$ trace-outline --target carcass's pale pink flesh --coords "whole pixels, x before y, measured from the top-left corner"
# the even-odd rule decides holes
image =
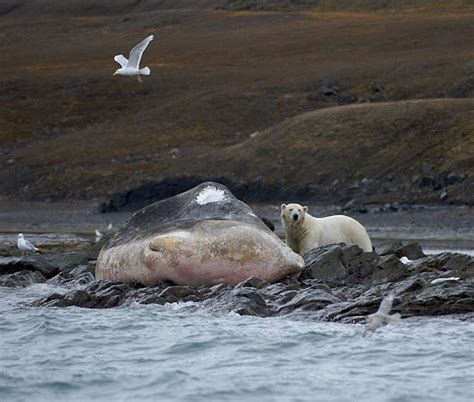
[[[233,284],[241,282],[251,277],[255,277],[272,282],[301,271],[304,264],[303,259],[295,253],[273,233],[244,223],[231,221],[205,220],[189,230],[178,229],[149,238],[104,250],[99,257],[98,270],[98,279],[117,280],[123,282],[137,282],[152,286],[166,280],[183,285],[193,285],[225,283]]]

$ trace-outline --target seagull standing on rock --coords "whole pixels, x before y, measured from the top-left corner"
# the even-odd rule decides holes
[[[139,83],[143,82],[140,75],[151,75],[151,71],[148,66],[141,69],[140,70],[139,66],[143,53],[149,44],[154,38],[154,36],[150,35],[132,49],[129,54],[129,59],[125,58],[122,54],[114,56],[114,60],[121,65],[121,68],[117,69],[113,76],[117,75],[132,76],[136,76]]]
[[[368,316],[368,324],[363,334],[364,337],[369,336],[378,328],[386,323],[396,323],[400,321],[401,317],[399,313],[389,315],[390,311],[391,311],[393,302],[395,298],[394,293],[391,293],[384,297],[377,312]]]
[[[41,253],[40,249],[39,249],[32,244],[29,240],[25,239],[23,234],[19,232],[17,243],[18,249],[22,250],[22,252],[37,252]]]

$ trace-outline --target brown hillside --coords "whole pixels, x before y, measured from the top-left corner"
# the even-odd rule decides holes
[[[391,103],[384,106],[379,103],[432,98],[470,98],[474,96],[474,8],[471,1],[428,1],[376,2],[387,6],[372,12],[374,2],[355,2],[356,12],[343,1],[304,2],[289,11],[252,11],[257,8],[268,10],[267,2],[240,2],[248,11],[230,12],[239,2],[226,1],[175,2],[95,1],[21,1],[8,0],[0,5],[0,51],[3,57],[0,67],[0,197],[31,199],[75,199],[108,198],[112,193],[164,178],[191,174],[217,177],[224,173],[235,180],[256,179],[266,182],[284,180],[285,186],[322,185],[329,196],[336,194],[351,195],[346,186],[365,177],[386,184],[390,175],[404,177],[397,188],[403,199],[438,199],[437,190],[424,197],[413,195],[408,189],[415,175],[429,177],[455,169],[465,176],[472,176],[473,131],[470,99]],[[142,86],[132,79],[111,76],[117,67],[113,55],[124,53],[151,32],[157,36],[142,59],[153,71]],[[289,144],[288,125],[300,125],[302,137],[297,144]],[[309,146],[317,158],[308,158],[296,150]],[[311,139],[324,140],[324,156]],[[467,201],[459,186],[454,199]],[[286,10],[292,2],[281,2],[277,9]],[[351,157],[329,157],[341,154],[341,148]],[[248,139],[257,130],[264,134]],[[372,197],[361,190],[360,197]],[[334,189],[326,188],[337,179]]]
[[[315,199],[326,199],[337,194],[343,195],[351,192],[369,202],[394,199],[402,201],[434,201],[438,190],[445,185],[442,178],[455,171],[465,178],[463,185],[450,187],[451,198],[469,202],[474,201],[473,182],[466,178],[471,175],[474,164],[474,100],[443,99],[439,100],[420,100],[343,106],[309,112],[287,120],[237,145],[226,147],[216,156],[226,175],[251,180],[260,175],[269,183],[280,183],[290,189],[316,184],[322,187],[322,193],[315,192]],[[205,158],[195,162],[192,170],[206,172]],[[436,179],[430,184],[428,178]]]

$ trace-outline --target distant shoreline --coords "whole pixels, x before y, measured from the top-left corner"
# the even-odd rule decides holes
[[[474,226],[474,207],[468,206],[443,207],[439,206],[417,206],[397,211],[380,211],[365,213],[347,211],[347,214],[362,222],[368,229],[370,235],[377,242],[388,240],[417,241],[422,243],[425,247],[436,248],[474,249],[474,234],[471,230]],[[95,229],[104,230],[110,222],[117,229],[132,215],[133,211],[110,213],[97,213],[97,201],[65,202],[48,203],[44,202],[7,201],[3,200],[0,204],[0,233],[15,233],[21,231],[28,233],[41,233],[70,232],[86,236],[92,235]],[[281,224],[279,218],[279,203],[251,204],[257,213],[272,220],[276,227],[276,232],[281,235]],[[342,207],[338,206],[308,204],[315,215],[324,216],[341,213]]]

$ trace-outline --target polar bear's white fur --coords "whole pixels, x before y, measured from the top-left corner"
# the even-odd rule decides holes
[[[281,220],[286,233],[286,242],[291,249],[302,256],[307,252],[314,248],[334,243],[345,243],[349,245],[357,245],[363,250],[367,252],[372,251],[372,244],[365,228],[356,220],[344,215],[336,215],[323,218],[316,218],[307,213],[308,207],[297,204],[281,204]]]

